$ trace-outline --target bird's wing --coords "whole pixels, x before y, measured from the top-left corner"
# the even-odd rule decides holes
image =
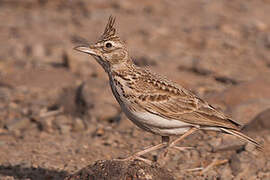
[[[219,127],[235,129],[239,130],[238,129],[242,126],[236,122],[235,122],[212,106],[195,95],[191,92],[176,84],[154,74],[150,74],[148,77],[142,77],[146,80],[140,80],[135,83],[133,88],[136,92],[136,97],[138,105],[146,111],[159,115],[168,119],[173,119],[180,120],[184,122],[202,126]]]

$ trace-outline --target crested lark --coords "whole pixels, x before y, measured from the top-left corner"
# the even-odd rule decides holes
[[[259,148],[263,148],[258,142],[240,132],[241,125],[222,113],[212,106],[183,87],[147,70],[136,66],[131,59],[128,53],[125,43],[116,35],[116,31],[114,26],[115,18],[110,17],[104,32],[97,43],[91,45],[74,47],[76,50],[86,53],[94,57],[97,62],[102,66],[109,76],[109,80],[112,91],[123,111],[130,120],[139,127],[146,131],[162,136],[162,143],[143,150],[125,159],[143,159],[138,157],[151,151],[166,147],[176,147],[175,144],[187,136],[201,129],[219,131],[233,135],[243,139],[253,144]],[[174,141],[169,142],[169,137],[173,135],[182,135]]]

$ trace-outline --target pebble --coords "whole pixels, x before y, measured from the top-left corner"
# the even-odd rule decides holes
[[[228,165],[226,165],[223,169],[222,167],[221,175],[221,179],[232,180],[233,180],[233,178],[232,171]]]
[[[259,31],[263,31],[262,32],[268,29],[268,25],[263,22],[259,20],[255,20],[254,24],[257,30],[258,29]]]
[[[66,134],[70,132],[71,130],[71,118],[69,118],[65,115],[60,115],[56,117],[54,121],[54,122],[56,126],[60,131],[61,134]]]
[[[14,118],[14,119],[7,123],[6,126],[9,131],[21,130],[27,128],[28,126],[29,128],[30,122],[29,118]]]
[[[99,128],[97,128],[93,134],[93,137],[97,137],[95,136],[99,137],[103,136],[105,133],[105,129],[101,127]]]
[[[66,134],[70,133],[71,129],[72,128],[68,125],[61,125],[60,128],[60,133],[62,134]]]
[[[77,118],[74,119],[73,123],[72,130],[76,132],[82,131],[86,129],[85,125],[82,119],[77,117]]]
[[[229,164],[232,171],[232,174],[235,176],[241,172],[242,170],[240,159],[238,158],[237,154],[233,154],[230,159],[229,162],[230,162]]]

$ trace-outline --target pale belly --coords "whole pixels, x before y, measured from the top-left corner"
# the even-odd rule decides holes
[[[152,133],[157,134],[163,136],[179,135],[183,134],[188,131],[191,127],[194,127],[194,125],[177,120],[169,119],[164,118],[154,114],[146,112],[141,113],[137,112],[131,112],[128,110],[124,108],[123,110],[129,119],[141,128]]]

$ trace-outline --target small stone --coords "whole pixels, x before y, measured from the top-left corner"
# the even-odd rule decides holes
[[[30,109],[28,108],[23,108],[22,107],[21,112],[23,115],[26,115],[30,114]]]
[[[232,180],[233,178],[232,172],[230,168],[228,167],[230,166],[226,166],[222,169],[221,174],[221,179]]]
[[[75,118],[73,123],[72,130],[76,132],[79,131],[85,130],[86,128],[84,123],[82,119],[78,118]]]
[[[267,24],[261,21],[257,20],[254,22],[254,24],[257,30],[258,29],[260,31],[264,31],[268,28]]]
[[[268,171],[269,172],[264,172],[260,171],[258,174],[258,178],[261,179],[270,179],[270,172]]]
[[[45,49],[43,45],[41,44],[35,44],[33,48],[33,56],[40,58],[40,57],[44,57],[45,55]]]
[[[233,175],[235,176],[241,172],[242,171],[240,159],[238,158],[237,154],[233,154],[230,159],[229,163],[232,170]]]
[[[3,146],[7,145],[6,144],[6,142],[4,141],[0,141],[0,147]]]
[[[66,134],[70,133],[71,129],[71,127],[67,125],[61,125],[60,128],[60,133],[62,134]]]
[[[41,128],[40,126],[40,128],[41,130],[49,133],[53,132],[53,119],[54,121],[55,117],[49,117],[44,119],[43,119],[39,121],[40,123]]]
[[[54,121],[54,122],[56,126],[60,131],[61,134],[66,134],[70,132],[71,130],[71,118],[68,118],[70,117],[63,115],[59,115],[61,116],[57,116]]]
[[[97,128],[93,135],[93,136],[97,136],[100,137],[104,135],[105,133],[105,132],[104,128]]]
[[[225,24],[221,26],[221,30],[225,33],[232,36],[233,37],[237,38],[240,37],[240,32],[236,29],[232,27],[232,26],[228,24]]]
[[[29,127],[30,123],[30,120],[27,118],[16,118],[12,120],[10,120],[12,121],[7,124],[6,125],[7,129],[10,131],[18,130],[27,129],[25,128]]]
[[[214,138],[208,141],[208,142],[211,146],[215,148],[216,147],[220,146],[222,143],[222,138]]]

